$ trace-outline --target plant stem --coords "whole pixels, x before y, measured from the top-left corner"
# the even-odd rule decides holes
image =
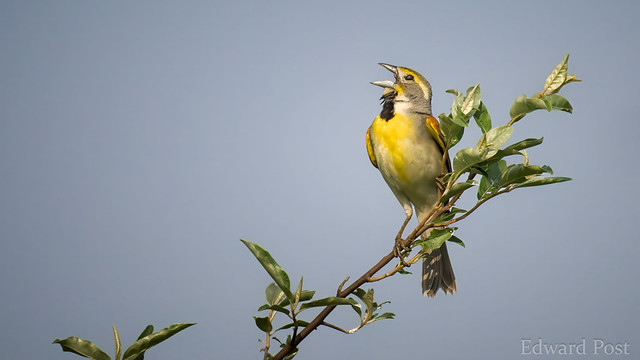
[[[296,347],[291,344],[298,344],[307,337],[310,333],[321,325],[322,325],[327,316],[337,307],[333,305],[325,308],[296,336],[292,338],[291,342],[285,345],[274,357],[274,359],[282,360],[287,355],[292,352]],[[337,293],[337,297],[344,298],[369,281],[375,274],[392,260],[395,256],[393,251],[385,256],[377,263],[344,290]]]

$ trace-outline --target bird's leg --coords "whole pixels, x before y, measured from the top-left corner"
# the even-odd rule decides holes
[[[412,216],[412,214],[410,213],[408,213],[401,227],[396,236],[396,241],[397,243],[402,241],[403,240],[402,236],[405,229]]]
[[[393,251],[395,256],[399,258],[403,265],[407,266],[406,261],[405,263],[404,258],[402,255],[403,252],[409,250],[406,246],[403,245],[403,240],[402,236],[405,229],[413,214],[413,208],[409,205],[403,205],[406,214],[406,218],[403,223],[396,237],[395,242],[394,249]]]

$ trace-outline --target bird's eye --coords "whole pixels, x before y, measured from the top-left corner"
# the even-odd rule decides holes
[[[414,76],[412,75],[406,75],[405,78],[405,80],[410,81],[414,79]]]

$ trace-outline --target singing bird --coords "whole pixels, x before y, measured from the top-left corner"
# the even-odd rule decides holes
[[[371,83],[384,88],[382,98],[382,110],[368,129],[366,135],[366,146],[370,161],[380,172],[383,178],[404,209],[406,218],[398,234],[397,240],[401,239],[404,229],[415,212],[419,222],[424,218],[438,199],[438,178],[443,175],[442,162],[446,149],[437,119],[433,117],[431,107],[432,91],[430,83],[419,73],[408,68],[381,63],[379,64],[394,74],[395,81],[376,81]],[[425,296],[434,297],[439,288],[446,294],[456,292],[456,282],[445,242],[439,249],[427,250],[422,267],[422,291]],[[450,172],[450,164],[447,158],[447,167]]]

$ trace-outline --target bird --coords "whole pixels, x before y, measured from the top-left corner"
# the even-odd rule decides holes
[[[382,100],[382,109],[366,132],[366,147],[370,161],[380,172],[384,180],[404,209],[406,216],[396,238],[396,253],[402,260],[398,247],[402,238],[403,231],[415,212],[418,221],[423,220],[438,200],[438,178],[452,170],[446,149],[438,120],[433,116],[431,107],[432,91],[431,85],[423,75],[409,68],[380,63],[378,64],[393,73],[396,81],[375,81],[370,83],[383,88]],[[422,292],[424,296],[434,297],[440,288],[446,294],[453,294],[457,289],[456,281],[445,242],[440,248],[426,251],[422,266]],[[446,159],[444,167],[442,158]]]

